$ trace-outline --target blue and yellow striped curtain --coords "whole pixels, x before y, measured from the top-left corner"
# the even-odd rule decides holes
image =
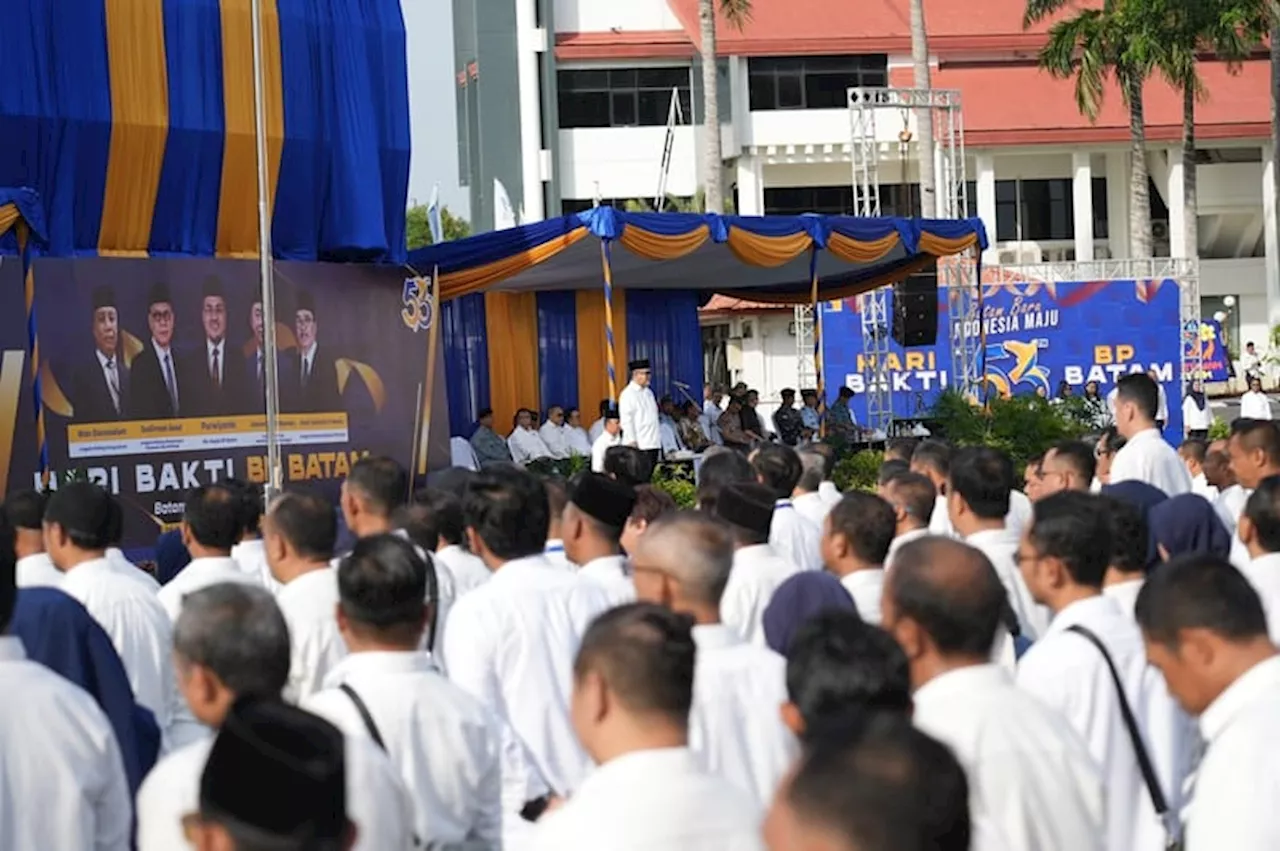
[[[544,408],[559,404],[567,410],[579,406],[577,324],[577,304],[575,292],[571,291],[538,292],[536,297],[538,324],[540,395]]]

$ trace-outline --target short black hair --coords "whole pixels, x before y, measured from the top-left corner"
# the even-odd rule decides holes
[[[964,771],[949,748],[915,728],[909,719],[895,713],[879,713],[855,729],[833,732],[808,745],[787,787],[781,793],[800,819],[842,840],[847,847],[865,851],[969,851],[971,840],[969,788]]]
[[[1002,520],[1010,511],[1010,494],[1015,485],[1015,472],[1013,463],[1005,453],[989,447],[965,447],[956,452],[950,466],[949,489],[959,495],[975,515],[984,520]]]
[[[117,546],[122,542],[124,535],[124,515],[123,506],[119,499],[108,493],[109,507],[109,516],[106,534],[107,546],[112,547]]]
[[[1173,648],[1177,646],[1179,631],[1187,629],[1206,629],[1227,640],[1240,643],[1268,637],[1266,614],[1260,597],[1247,578],[1222,557],[1201,553],[1178,556],[1164,564],[1147,578],[1137,598],[1134,615],[1148,640]]]
[[[401,531],[417,546],[428,553],[435,552],[439,544],[439,531],[437,523],[437,517],[428,506],[416,501],[396,510],[392,517],[392,526]]]
[[[549,517],[552,521],[558,521],[562,518],[568,503],[568,492],[566,483],[562,479],[550,477],[542,480],[543,487],[547,496]]]
[[[318,494],[302,491],[291,491],[283,494],[272,503],[269,510],[269,516],[276,531],[300,557],[318,562],[331,560],[336,546],[337,534],[337,518],[332,504]]]
[[[831,510],[828,516],[832,533],[842,535],[859,559],[865,563],[879,565],[884,563],[896,533],[896,515],[889,503],[875,495],[851,489]]]
[[[239,498],[239,511],[242,534],[257,538],[261,533],[261,520],[265,512],[265,494],[262,484],[241,481],[236,479],[229,479],[222,482],[225,486],[231,487],[237,491]]]
[[[950,472],[950,466],[953,452],[949,445],[939,440],[927,439],[922,441],[914,448],[911,458],[911,464],[920,464],[933,470],[942,476],[948,476]]]
[[[67,535],[73,545],[82,550],[95,551],[105,550],[110,544],[112,499],[101,487],[90,482],[83,481],[65,484],[52,494],[46,507],[45,522],[60,526]]]
[[[1063,463],[1069,467],[1074,474],[1086,483],[1092,483],[1096,473],[1096,459],[1094,451],[1088,444],[1081,441],[1072,440],[1059,443],[1054,446],[1052,450],[1055,458],[1061,459]]]
[[[436,490],[446,492],[460,500],[464,497],[468,484],[477,476],[477,472],[461,467],[451,467],[429,475],[428,480],[428,488]]]
[[[653,472],[652,465],[643,453],[635,447],[625,446],[611,446],[606,450],[603,465],[603,472],[621,483],[635,487],[651,481]]]
[[[477,422],[493,415],[493,409],[489,407],[486,407],[479,410],[476,415]]]
[[[1117,381],[1116,387],[1117,391],[1116,402],[1117,406],[1122,402],[1130,402],[1136,405],[1140,413],[1148,419],[1154,420],[1158,412],[1159,400],[1159,388],[1156,382],[1146,373],[1140,372],[1124,376]]]
[[[395,534],[381,534],[358,540],[351,553],[340,562],[337,572],[340,605],[343,612],[353,622],[378,631],[400,628],[420,629],[424,624],[424,600],[436,601],[436,587],[432,565],[421,558],[414,544]]]
[[[1252,524],[1258,537],[1258,543],[1269,553],[1280,552],[1280,476],[1271,476],[1262,480],[1247,501],[1244,512]]]
[[[390,517],[393,512],[407,502],[409,482],[408,471],[398,462],[386,456],[371,456],[360,459],[352,466],[346,481],[349,488],[357,490],[371,507],[385,517]]]
[[[465,524],[463,514],[462,500],[453,493],[435,488],[427,488],[418,491],[414,497],[414,504],[423,507],[430,513],[438,534],[448,545],[463,546],[465,541]]]
[[[904,472],[910,472],[910,462],[895,459],[891,459],[883,462],[880,467],[878,473],[878,484],[883,485],[896,476]]]
[[[770,444],[762,447],[757,451],[751,463],[758,480],[774,493],[775,498],[785,499],[791,496],[803,473],[803,468],[798,454],[790,447],[779,444]]]
[[[805,738],[809,739],[832,727],[852,724],[866,712],[881,711],[909,713],[911,709],[911,686],[908,662],[900,646],[892,636],[878,627],[863,622],[855,611],[829,610],[813,616],[800,626],[787,647],[786,681],[789,700],[797,707],[805,723]]]
[[[904,544],[895,554],[894,566],[887,578],[887,591],[891,596],[898,616],[912,619],[928,634],[940,653],[950,656],[985,657],[989,655],[1008,604],[1007,592],[989,559],[983,552],[958,541],[937,537],[926,537]]]
[[[693,618],[653,604],[634,603],[610,609],[594,619],[584,633],[574,665],[575,679],[580,680],[589,672],[599,673],[626,710],[639,714],[663,716],[682,727],[686,727],[692,702],[696,650],[692,635]]]
[[[919,441],[914,438],[896,438],[889,441],[885,451],[886,461],[893,461],[900,460],[909,464]]]
[[[734,483],[754,481],[754,472],[752,466],[742,454],[729,450],[709,455],[704,460],[698,472],[697,497],[700,511],[712,512],[722,490],[729,485]]]
[[[1101,432],[1098,438],[1098,442],[1105,450],[1106,454],[1113,455],[1121,450],[1127,444],[1127,439],[1119,433],[1118,429],[1114,425],[1110,425]]]
[[[545,548],[550,519],[547,494],[541,482],[531,473],[515,468],[500,468],[482,472],[470,483],[463,504],[464,522],[496,557],[505,561],[541,554]]]
[[[635,489],[636,499],[630,516],[630,520],[651,523],[666,515],[676,513],[679,508],[673,497],[664,490],[653,485],[641,485]]]
[[[1101,588],[1113,549],[1113,534],[1108,513],[1108,505],[1101,497],[1088,493],[1063,491],[1042,499],[1033,505],[1034,520],[1029,533],[1029,539],[1039,555],[1060,559],[1076,584],[1093,588]]]
[[[215,550],[228,552],[240,541],[242,529],[241,503],[237,492],[223,485],[217,484],[195,488],[186,494],[183,521],[189,530],[193,539],[202,546]]]
[[[1203,464],[1206,459],[1208,450],[1208,445],[1206,441],[1196,438],[1191,438],[1186,440],[1180,445],[1179,450],[1180,454],[1197,462]]]
[[[831,445],[824,443],[811,443],[805,450],[820,455],[824,458],[823,471],[824,481],[830,481],[834,472],[834,468],[837,462],[837,457],[835,449]]]
[[[1113,538],[1109,566],[1123,573],[1144,573],[1151,562],[1154,548],[1149,525],[1142,511],[1136,506],[1123,500],[1102,496],[1107,502],[1107,509],[1110,513]]]
[[[1231,425],[1231,439],[1237,441],[1249,452],[1262,451],[1269,465],[1280,465],[1280,430],[1274,422],[1267,420],[1237,419]]]
[[[921,474],[907,470],[896,473],[883,483],[885,487],[890,488],[898,498],[902,500],[904,507],[910,515],[923,524],[928,525],[937,506],[937,490],[931,479]]]
[[[33,490],[25,490],[10,494],[4,501],[4,514],[9,524],[16,530],[38,530],[42,529],[45,510],[48,500],[46,494]]]

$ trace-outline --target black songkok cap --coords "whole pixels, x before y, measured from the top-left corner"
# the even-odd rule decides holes
[[[592,472],[582,474],[571,485],[569,499],[579,510],[603,524],[612,528],[621,529],[625,526],[633,510],[636,499],[634,489],[604,475]]]
[[[345,748],[343,734],[329,722],[281,701],[244,700],[237,702],[229,712],[210,751],[201,780],[199,804],[201,818],[227,825],[241,825],[270,836],[290,839],[341,840],[347,829],[345,797]]]
[[[310,292],[303,290],[299,290],[296,297],[296,303],[295,312],[306,311],[312,313],[315,317],[315,304],[314,299]]]
[[[161,303],[172,304],[172,299],[168,285],[162,282],[157,282],[150,288],[148,300],[148,307]]]
[[[619,409],[615,406],[611,406],[605,411],[603,419],[608,420],[620,420],[620,414]]]
[[[92,293],[92,310],[95,312],[100,309],[109,307],[113,308],[117,307],[117,301],[115,292],[113,288],[109,286],[103,285],[95,288]]]
[[[650,359],[640,359],[629,362],[629,371],[650,370]]]
[[[728,484],[721,492],[715,503],[715,515],[726,522],[744,529],[765,535],[769,533],[774,512],[775,500],[771,491],[759,484],[742,482]]]
[[[211,275],[204,278],[202,285],[202,297],[224,297],[224,292],[220,280],[216,277]]]

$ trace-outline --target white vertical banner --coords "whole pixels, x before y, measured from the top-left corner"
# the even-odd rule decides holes
[[[444,241],[439,193],[439,185],[437,182],[433,187],[427,212],[429,228],[433,244],[439,244]]]
[[[499,230],[511,228],[517,226],[516,214],[506,189],[500,179],[494,178],[494,229]]]

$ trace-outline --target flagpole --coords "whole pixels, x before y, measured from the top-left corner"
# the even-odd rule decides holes
[[[265,374],[267,466],[266,498],[271,501],[282,489],[282,475],[279,438],[279,379],[269,200],[269,186],[264,87],[262,12],[262,0],[250,0],[253,62],[259,234],[260,278],[264,326],[264,364]]]

